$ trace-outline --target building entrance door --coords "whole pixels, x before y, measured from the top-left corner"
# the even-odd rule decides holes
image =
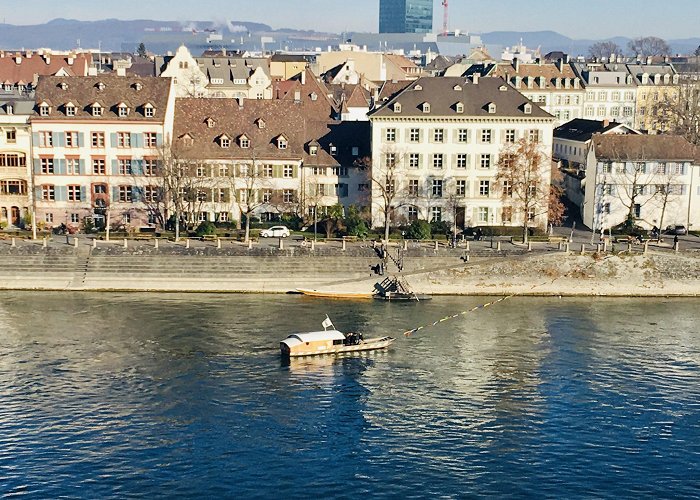
[[[11,221],[12,225],[17,226],[19,226],[21,222],[20,210],[19,207],[14,206],[12,207],[11,208]]]

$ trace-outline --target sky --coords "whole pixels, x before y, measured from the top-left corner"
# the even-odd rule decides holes
[[[58,17],[85,20],[94,20],[110,18],[189,21],[248,21],[265,23],[274,28],[295,28],[338,33],[347,31],[376,32],[378,28],[378,0],[200,0],[196,1],[170,0],[120,0],[112,3],[90,0],[32,0],[25,4],[19,4],[14,0],[0,0],[0,21],[12,24],[40,24]],[[449,0],[450,28],[475,33],[495,31],[529,31],[552,30],[575,39],[602,39],[615,36],[658,36],[669,40],[699,36],[700,1],[694,0],[553,0]],[[434,31],[439,31],[442,25],[443,13],[440,0],[434,0]]]

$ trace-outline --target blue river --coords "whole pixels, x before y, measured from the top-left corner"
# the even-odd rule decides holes
[[[697,300],[515,298],[438,324],[406,337],[404,331],[468,309],[489,299],[446,297],[419,303],[346,302],[273,295],[26,293],[3,291],[0,295],[0,497],[45,498],[411,498],[434,497],[457,498],[687,498],[700,496],[700,314]],[[327,313],[340,330],[398,337],[389,351],[353,357],[306,359],[285,364],[279,359],[279,341],[291,332],[317,329]]]

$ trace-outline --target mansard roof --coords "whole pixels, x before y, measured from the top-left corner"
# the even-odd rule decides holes
[[[474,80],[457,77],[442,77],[436,78],[424,77],[417,80],[392,98],[383,106],[370,113],[370,117],[394,118],[403,117],[463,117],[553,119],[551,115],[536,105],[532,105],[531,113],[525,113],[525,106],[533,103],[522,94],[508,85],[500,78],[485,77]],[[453,106],[458,100],[464,104],[464,111],[458,114]],[[497,113],[489,113],[487,105],[494,102],[497,106]],[[401,111],[397,112],[394,103],[400,104]],[[430,104],[429,111],[425,111],[425,103]]]
[[[144,121],[163,122],[171,86],[171,78],[149,77],[144,78],[136,76],[127,77],[104,74],[99,76],[79,77],[40,77],[36,91],[35,102],[38,104],[44,101],[53,103],[57,108],[47,117],[36,116],[34,120],[53,120],[57,119],[76,120],[96,120],[115,119],[125,121]],[[118,106],[121,102],[133,105],[133,111],[126,117],[119,117]],[[75,109],[75,116],[65,116],[65,106],[68,102],[86,104]],[[96,102],[105,108],[104,115],[97,117],[93,116],[90,105]],[[153,117],[145,117],[144,110],[149,104],[156,109]]]

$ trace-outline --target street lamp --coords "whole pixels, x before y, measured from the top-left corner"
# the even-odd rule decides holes
[[[495,215],[492,210],[490,217],[490,228],[491,236],[490,247],[493,248],[494,227],[494,223]]]
[[[312,205],[313,213],[314,237],[314,244],[316,241],[317,237],[316,232],[317,234],[317,207],[316,205]]]

